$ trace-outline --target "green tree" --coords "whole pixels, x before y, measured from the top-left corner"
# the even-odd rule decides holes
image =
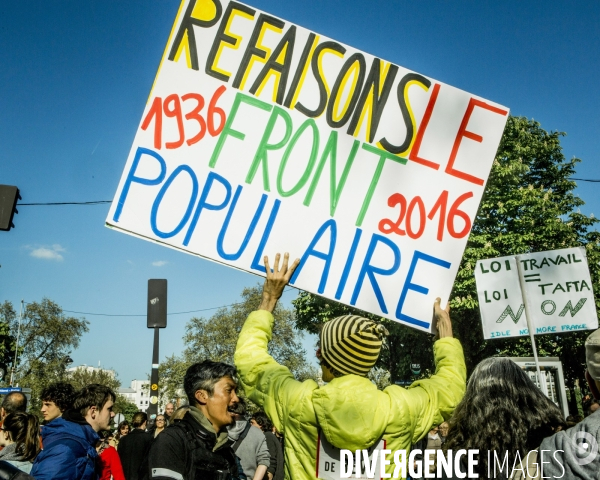
[[[100,384],[108,387],[116,393],[122,384],[113,370],[108,370],[96,368],[81,366],[67,373],[66,379],[77,391],[88,385],[93,384]]]
[[[454,286],[451,303],[453,321],[457,335],[465,348],[469,372],[481,360],[492,355],[501,354],[512,356],[533,356],[529,337],[483,341],[473,270],[478,259],[579,246],[585,246],[596,300],[596,308],[600,311],[600,232],[591,229],[599,221],[578,211],[585,202],[574,193],[576,184],[571,178],[580,159],[565,159],[559,140],[565,134],[558,132],[545,132],[537,122],[520,117],[511,117],[508,121]],[[584,341],[590,332],[571,332],[536,336],[539,356],[558,356],[562,361],[567,384],[572,389],[577,379],[584,385],[585,357]]]
[[[600,311],[600,233],[591,229],[598,220],[581,214],[577,208],[585,203],[573,191],[577,184],[569,178],[574,174],[578,159],[565,160],[560,143],[561,133],[544,131],[537,122],[520,117],[509,117],[486,188],[456,279],[450,301],[454,332],[463,344],[469,373],[482,359],[493,355],[532,356],[529,338],[484,341],[483,337],[473,269],[478,259],[579,246],[585,246],[596,298],[596,308]],[[392,322],[381,320],[390,329],[389,348],[383,352],[376,366],[389,369],[393,381],[409,376],[409,363],[420,363],[422,371],[428,372],[432,368],[431,340],[429,335]],[[567,383],[571,387],[578,378],[583,386],[585,355],[583,343],[589,332],[536,336],[539,356],[559,356],[563,364]],[[302,291],[294,302],[298,328],[317,333],[319,324],[333,317],[350,313],[365,314],[355,309]],[[378,320],[376,316],[364,315]]]
[[[10,381],[10,369],[14,361],[15,356],[16,340],[15,335],[11,334],[10,325],[14,323],[17,316],[17,314],[11,302],[6,301],[0,305],[0,365],[4,367],[5,371],[4,377],[0,378],[7,386]]]
[[[78,346],[82,335],[88,331],[88,322],[84,319],[65,316],[61,308],[55,303],[45,298],[40,302],[34,302],[26,305],[21,322],[19,340],[19,353],[16,367],[15,384],[32,389],[31,400],[31,407],[32,411],[39,414],[41,403],[39,397],[41,390],[51,383],[61,380],[66,380],[66,359],[69,353]],[[3,313],[8,312],[7,319],[11,336],[16,337],[19,319],[17,315],[12,315],[10,302],[4,302],[3,307]]]
[[[219,310],[209,318],[192,318],[186,326],[184,341],[186,347],[181,357],[169,357],[159,368],[160,378],[167,398],[171,400],[183,396],[181,390],[185,371],[189,365],[207,359],[233,364],[233,357],[238,337],[244,322],[250,313],[258,307],[261,299],[262,285],[243,289],[241,302]],[[317,373],[315,368],[310,366],[306,359],[306,353],[300,343],[302,335],[295,327],[295,320],[293,311],[278,304],[274,312],[275,319],[272,339],[269,345],[269,353],[280,363],[288,367],[295,377],[301,380],[315,377]]]

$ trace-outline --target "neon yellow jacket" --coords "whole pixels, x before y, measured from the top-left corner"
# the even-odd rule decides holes
[[[285,438],[285,479],[315,479],[316,470],[318,426],[331,445],[351,451],[368,448],[383,437],[387,450],[407,450],[428,432],[433,424],[438,424],[449,418],[465,392],[466,370],[462,348],[458,340],[453,338],[443,338],[434,343],[436,371],[432,378],[416,381],[407,389],[393,385],[380,392],[368,378],[352,375],[342,376],[321,387],[313,380],[297,381],[286,367],[279,364],[268,354],[267,345],[272,333],[273,317],[269,312],[261,310],[250,313],[239,336],[234,359],[245,392],[250,399],[262,407]],[[394,467],[393,456],[387,456],[391,463],[385,470],[392,474]]]

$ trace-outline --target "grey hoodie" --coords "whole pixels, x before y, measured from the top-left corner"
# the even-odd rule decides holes
[[[543,440],[538,452],[543,455],[543,464],[542,468],[543,476],[547,478],[562,478],[562,480],[581,479],[591,480],[600,478],[600,409],[571,428],[557,433]],[[538,457],[539,462],[542,466],[542,459]]]
[[[33,465],[30,461],[24,460],[22,455],[16,452],[16,443],[12,443],[3,448],[0,452],[0,459],[9,463],[20,469],[22,471],[26,473],[30,473]]]
[[[259,429],[254,427],[250,427],[245,437],[239,445],[235,453],[239,459],[244,473],[248,478],[248,480],[252,480],[258,466],[263,465],[269,468],[270,460],[270,454],[267,445],[264,433]],[[242,421],[236,421],[233,425],[228,428],[229,439],[235,442],[240,436],[249,422],[244,420]]]

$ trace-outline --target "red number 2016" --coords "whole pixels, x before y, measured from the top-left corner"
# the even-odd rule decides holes
[[[226,115],[224,110],[215,104],[227,88],[221,85],[214,93],[209,103],[206,119],[200,114],[206,102],[201,94],[191,93],[180,96],[176,94],[169,95],[163,101],[162,97],[155,97],[151,106],[141,126],[142,130],[147,130],[154,119],[154,146],[157,150],[162,148],[163,113],[168,118],[176,119],[179,136],[178,140],[165,142],[165,148],[170,149],[176,149],[182,146],[184,141],[190,146],[200,141],[205,136],[206,130],[213,137],[219,134],[225,125]],[[198,131],[193,137],[186,139],[184,119],[198,123]],[[186,102],[195,102],[194,107],[184,115],[182,105]],[[218,118],[218,126],[215,126],[215,118]]]
[[[415,197],[409,202],[401,193],[395,193],[388,198],[388,206],[393,207],[399,206],[399,215],[397,220],[383,219],[379,222],[379,230],[386,234],[394,233],[402,236],[407,235],[413,239],[420,238],[425,230],[427,218],[432,221],[439,211],[437,240],[442,242],[445,228],[453,238],[464,238],[471,229],[471,221],[469,217],[460,207],[462,203],[473,196],[473,192],[468,192],[458,197],[447,212],[449,192],[444,190],[438,198],[427,216],[425,204],[419,195]],[[466,223],[461,230],[457,231],[454,224],[456,216],[460,218]],[[400,228],[404,221],[405,229]]]

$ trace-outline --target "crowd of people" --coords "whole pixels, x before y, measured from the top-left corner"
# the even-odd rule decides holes
[[[5,396],[0,409],[0,478],[56,480],[269,480],[339,479],[341,450],[356,452],[358,461],[341,469],[364,479],[364,462],[380,446],[389,452],[410,452],[409,469],[400,475],[410,477],[473,478],[523,479],[562,478],[600,479],[600,414],[597,410],[600,397],[600,330],[593,332],[586,341],[587,377],[593,397],[586,406],[587,417],[564,419],[561,410],[538,389],[520,367],[505,357],[488,358],[475,367],[468,381],[461,343],[454,337],[448,308],[443,309],[438,298],[432,312],[439,336],[434,343],[435,373],[429,378],[415,381],[409,388],[392,385],[380,391],[366,376],[378,359],[387,332],[383,326],[360,316],[348,315],[329,320],[320,331],[318,354],[324,385],[311,380],[297,381],[286,366],[278,364],[268,351],[274,321],[273,312],[299,261],[289,264],[287,253],[282,260],[277,254],[272,270],[265,257],[266,275],[260,307],[249,315],[240,333],[232,365],[206,360],[189,366],[182,383],[188,403],[177,408],[170,402],[149,428],[147,413],[138,412],[111,432],[115,393],[104,385],[92,384],[76,392],[68,383],[57,383],[42,391],[43,426],[36,416],[26,413],[26,396],[16,391]],[[448,470],[426,452],[439,452],[443,458],[453,452],[475,451],[476,462],[469,464],[465,455]],[[389,475],[396,470],[393,462],[384,468]],[[249,415],[248,405],[261,409]],[[246,398],[237,395],[240,386]]]

